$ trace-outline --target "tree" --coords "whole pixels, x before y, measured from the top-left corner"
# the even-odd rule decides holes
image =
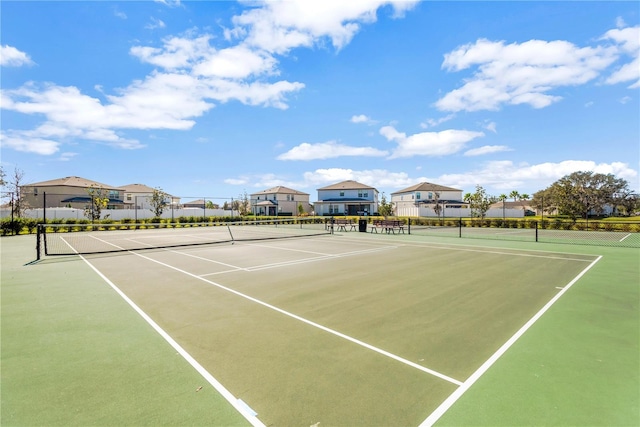
[[[503,220],[504,220],[506,216],[505,213],[505,203],[507,199],[508,198],[506,194],[502,193],[498,198],[498,200],[502,202],[503,214]]]
[[[150,211],[154,213],[154,217],[158,218],[161,217],[165,208],[169,203],[168,201],[170,196],[159,187],[156,187],[153,192],[149,201],[150,207],[151,205]]]
[[[442,211],[442,207],[439,202],[439,198],[440,194],[439,192],[434,192],[434,203],[435,203],[433,207],[434,212],[438,217],[439,220],[440,218],[440,214]]]
[[[394,212],[394,206],[392,202],[388,202],[384,193],[382,193],[382,197],[380,203],[379,202],[378,212],[379,214],[385,217],[390,216],[392,216]]]
[[[518,200],[520,197],[520,195],[518,191],[516,190],[514,190],[510,192],[509,197],[513,199],[514,202],[518,201]]]
[[[298,214],[298,215],[302,216],[304,213],[305,212],[302,203],[298,203],[298,208],[297,206]]]
[[[6,176],[5,172],[2,166],[0,166],[0,187],[4,187],[7,183],[5,180],[5,176]]]
[[[92,185],[86,190],[91,199],[90,205],[85,208],[85,216],[92,221],[99,220],[101,216],[101,211],[108,206],[109,199],[104,188]]]
[[[623,211],[624,215],[630,216],[640,208],[640,196],[632,191],[627,189],[624,189],[619,192],[614,194],[613,201],[614,209],[619,211]]]
[[[244,193],[239,196],[239,200],[235,201],[237,202],[237,209],[242,217],[248,214],[250,209],[250,203],[248,195],[245,190]]]
[[[557,207],[560,214],[567,215],[574,221],[581,217],[586,219],[590,213],[603,214],[606,206],[614,206],[616,202],[616,194],[623,194],[629,191],[627,180],[617,178],[611,174],[602,174],[589,171],[578,171],[561,178],[545,190],[551,199],[551,203]]]
[[[205,208],[208,209],[219,209],[219,205],[214,203],[213,201],[209,200],[207,200],[205,204]]]
[[[483,220],[492,202],[493,198],[488,197],[485,190],[481,185],[476,185],[476,190],[474,194],[468,193],[465,196],[465,201],[470,204],[471,212],[472,216],[478,216]]]
[[[24,172],[16,167],[11,178],[11,181],[7,181],[5,178],[6,175],[3,169],[1,174],[2,186],[6,186],[8,191],[6,192],[11,198],[11,211],[12,217],[20,218],[26,209],[29,207],[22,194],[21,188],[23,184]]]

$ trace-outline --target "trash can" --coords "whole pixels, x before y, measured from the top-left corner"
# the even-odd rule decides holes
[[[360,219],[359,222],[359,232],[366,232],[367,230],[367,220],[365,219]]]

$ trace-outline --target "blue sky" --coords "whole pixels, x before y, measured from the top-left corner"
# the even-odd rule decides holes
[[[184,197],[234,197],[282,185],[308,193],[316,201],[318,188],[351,178],[387,194],[424,181],[450,186],[472,193],[478,184],[495,196],[515,190],[530,194],[579,169],[614,174],[639,191],[640,149],[640,9],[637,2],[487,2],[289,1],[272,3],[216,1],[164,2],[1,1],[1,163],[5,171],[23,170],[25,184],[74,175],[117,186],[139,182]]]

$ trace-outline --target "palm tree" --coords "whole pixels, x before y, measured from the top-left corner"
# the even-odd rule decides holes
[[[513,201],[516,202],[520,197],[520,195],[518,191],[517,190],[513,190],[509,195],[510,198],[513,198]]]
[[[524,201],[525,201],[529,200],[530,196],[529,194],[524,193],[519,196],[522,203],[521,204],[524,211],[525,209]]]
[[[503,222],[505,219],[505,202],[507,198],[507,195],[503,193],[498,198],[498,200],[502,201],[503,211]]]

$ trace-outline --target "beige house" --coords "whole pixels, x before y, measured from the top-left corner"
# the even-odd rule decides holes
[[[147,209],[151,207],[149,202],[155,189],[143,184],[129,184],[124,186],[119,187],[123,195],[123,201],[125,208],[132,209]],[[176,206],[180,203],[180,198],[168,194],[167,204]]]
[[[347,215],[356,216],[377,214],[379,205],[378,198],[378,190],[373,187],[352,180],[348,180],[317,189],[318,190],[318,200],[314,205],[316,215]]]
[[[278,215],[294,216],[299,214],[300,205],[304,213],[309,213],[313,210],[309,202],[309,194],[282,186],[277,186],[266,190],[250,194],[250,211],[255,215],[280,216]]]
[[[440,210],[441,214],[446,213],[451,216],[457,216],[461,209],[468,209],[468,204],[463,201],[462,190],[427,182],[423,182],[398,191],[391,194],[391,201],[397,216],[432,216],[428,214],[435,209],[436,203],[440,205]]]
[[[74,176],[39,182],[21,186],[21,193],[29,207],[36,208],[70,207],[72,208],[83,209],[91,205],[91,197],[88,191],[92,188],[102,189],[103,195],[109,199],[107,209],[120,209],[124,207],[123,198],[123,193],[120,188],[98,182],[75,176]]]

